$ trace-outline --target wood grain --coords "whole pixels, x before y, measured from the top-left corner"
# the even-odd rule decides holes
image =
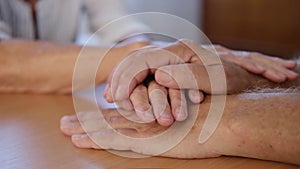
[[[167,168],[194,169],[198,168],[213,169],[223,169],[240,168],[245,169],[256,168],[289,169],[300,168],[296,166],[273,162],[252,159],[232,157],[225,157],[208,159],[185,160],[155,157],[142,159],[133,159],[120,157],[105,151],[88,149],[78,149],[71,144],[70,138],[63,135],[59,129],[59,120],[64,115],[74,113],[73,105],[71,96],[55,95],[24,95],[2,94],[0,98],[0,169],[40,169],[45,168],[54,169],[94,169],[98,168],[109,169],[148,168]]]

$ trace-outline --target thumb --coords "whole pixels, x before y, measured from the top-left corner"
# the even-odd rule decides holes
[[[198,89],[210,94],[222,94],[226,93],[226,82],[224,70],[222,65],[209,65],[205,66],[201,64],[179,64],[175,65],[171,65],[160,67],[155,73],[155,80],[161,85],[169,88],[180,89]]]

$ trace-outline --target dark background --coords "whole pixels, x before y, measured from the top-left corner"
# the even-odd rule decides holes
[[[205,33],[213,43],[218,43],[230,48],[236,49],[253,50],[290,59],[291,57],[300,56],[300,0],[203,0],[202,20],[202,26]]]

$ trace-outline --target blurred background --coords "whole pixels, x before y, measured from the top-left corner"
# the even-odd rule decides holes
[[[160,12],[169,13],[186,19],[200,28],[209,38],[214,43],[221,44],[232,49],[251,50],[257,51],[272,55],[288,58],[300,56],[300,0],[125,0],[125,3],[130,13],[145,12]],[[173,25],[166,25],[166,29],[172,31]],[[181,30],[193,35],[193,32],[187,32],[190,30]]]

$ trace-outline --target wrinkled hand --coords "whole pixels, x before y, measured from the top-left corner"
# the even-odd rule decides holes
[[[237,93],[241,92],[246,89],[251,88],[252,83],[247,78],[247,73],[243,70],[246,70],[252,73],[259,74],[276,83],[285,82],[288,80],[294,80],[298,78],[298,74],[292,70],[298,65],[295,61],[281,59],[281,58],[267,56],[256,52],[233,51],[217,45],[213,45],[222,61],[224,71],[225,71],[227,83],[227,94]],[[209,81],[208,75],[204,69],[204,64],[194,63],[192,64],[184,64],[172,65],[164,66],[158,69],[155,74],[155,78],[158,83],[163,86],[175,89],[179,89],[178,82],[182,82],[180,88],[192,88],[191,83],[196,80],[198,87],[207,93],[210,93],[210,91],[204,88],[202,84]],[[213,65],[211,66],[206,66],[206,69],[220,69],[219,65]],[[187,65],[189,65],[190,71],[185,71]]]
[[[187,119],[188,113],[188,105],[187,101],[185,97],[185,92],[182,90],[167,88],[158,84],[157,82],[151,81],[147,87],[143,84],[139,84],[133,91],[130,96],[130,100],[133,105],[134,109],[136,112],[138,117],[144,122],[152,122],[156,120],[161,125],[165,126],[169,126],[175,121],[173,120],[179,121],[183,121]],[[196,97],[200,97],[199,104],[205,97],[200,93],[195,93]],[[197,90],[192,92],[198,92]]]
[[[104,96],[108,102],[116,102],[124,108],[130,110],[132,107],[129,97],[132,92],[136,86],[142,83],[148,76],[152,75],[161,67],[168,65],[174,65],[188,63],[197,63],[201,64],[202,62],[194,52],[186,46],[186,42],[187,43],[194,48],[198,48],[198,45],[188,40],[180,41],[163,48],[152,47],[144,48],[140,50],[133,52],[117,66],[115,70],[111,75],[108,81],[108,84],[105,90]],[[211,64],[218,62],[217,57],[211,57],[209,52],[203,48],[199,48],[198,51],[203,54],[203,58],[205,58]],[[200,103],[202,97],[194,97],[199,95],[199,91],[195,91],[191,90],[189,93],[190,98],[193,102]],[[204,86],[208,89],[209,85]]]
[[[119,106],[128,110],[132,110],[134,108],[142,121],[147,122],[151,122],[155,120],[160,124],[164,126],[168,126],[172,124],[174,120],[179,121],[184,121],[187,117],[187,102],[185,96],[185,91],[181,90],[168,89],[158,84],[154,81],[150,83],[148,87],[141,83],[153,73],[142,72],[144,68],[148,68],[147,66],[155,67],[154,69],[158,68],[165,63],[171,62],[178,63],[184,63],[186,62],[174,55],[171,51],[175,51],[178,49],[183,50],[175,46],[179,45],[185,45],[177,42],[174,47],[171,45],[163,49],[151,47],[138,51],[134,52],[123,61],[115,71],[116,74],[112,74],[105,91],[105,98],[110,102],[116,102]],[[132,78],[131,72],[146,73],[141,79],[133,78],[135,80],[137,80],[131,89],[130,97],[126,99],[117,99],[112,97],[110,91],[115,84],[113,78],[119,81],[126,81],[129,75],[128,80]],[[203,93],[198,90],[189,90],[187,93],[191,102],[199,104],[204,98]],[[156,59],[152,57],[152,61],[148,61],[145,55],[154,55],[160,57]],[[139,70],[128,70],[132,64],[137,66]],[[197,62],[201,60],[198,60],[191,54],[190,58],[185,58],[187,61],[193,58]],[[118,74],[123,70],[129,73],[127,75]],[[126,91],[121,86],[117,90]],[[126,84],[122,86],[126,89]],[[142,55],[138,56],[141,51]],[[135,69],[133,66],[131,69]]]
[[[145,48],[132,52],[124,61],[119,64],[111,75],[106,88],[104,96],[108,102],[116,102],[119,106],[128,110],[136,109],[139,117],[146,122],[153,121],[153,118],[157,119],[160,124],[168,126],[173,119],[180,121],[186,118],[177,118],[177,114],[176,110],[180,102],[185,102],[185,100],[181,101],[176,101],[171,99],[174,92],[176,96],[182,95],[182,91],[174,91],[169,89],[189,89],[188,94],[189,98],[195,103],[200,103],[203,99],[204,95],[201,91],[210,94],[223,94],[240,92],[246,89],[251,85],[241,73],[243,68],[253,73],[260,74],[275,82],[283,82],[287,80],[294,80],[299,75],[291,70],[296,66],[296,62],[275,58],[252,52],[243,52],[230,50],[220,46],[215,46],[216,51],[221,58],[221,60],[213,54],[209,48],[205,46],[201,47],[192,41],[186,40],[182,40],[163,48],[151,47]],[[162,88],[167,87],[164,91],[169,91],[169,93],[163,92],[163,97],[158,101],[166,101],[166,95],[169,95],[171,107],[171,114],[168,108],[158,117],[155,109],[151,109],[153,107],[148,88],[148,96],[146,95],[147,89],[140,85],[146,78],[155,73],[155,80]],[[225,70],[227,81],[227,89],[223,82],[217,83],[217,87],[214,92],[212,91],[209,77],[207,71],[210,70],[217,73]],[[164,121],[160,117],[171,117]],[[216,73],[215,80],[221,79]],[[183,112],[182,117],[187,116]],[[179,98],[185,99],[183,96]]]
[[[144,144],[139,140],[142,138],[147,138],[158,135],[167,130],[167,128],[157,124],[157,123],[146,124],[136,123],[128,120],[119,114],[117,110],[113,109],[108,110],[102,110],[103,116],[102,116],[95,112],[78,113],[77,115],[65,116],[61,118],[60,128],[63,133],[68,136],[71,136],[73,144],[80,148],[106,149],[119,150],[127,150],[146,155],[155,155],[178,158],[207,158],[221,156],[213,152],[215,150],[207,145],[200,145],[197,140],[200,130],[198,127],[191,130],[187,137],[181,142],[169,151],[162,151],[163,154],[156,154],[163,149],[162,145],[169,145],[172,140],[172,136],[167,139],[161,139],[155,143],[150,141]],[[134,116],[135,114],[131,112],[127,112],[129,116]],[[121,136],[123,135],[128,137]]]
[[[296,61],[286,60],[273,56],[269,56],[259,53],[255,52],[237,51],[231,50],[226,48],[219,45],[214,45],[214,46],[220,57],[226,59],[226,60],[236,64],[249,71],[256,74],[260,74],[270,80],[274,82],[284,82],[287,80],[294,80],[296,79],[298,75],[296,72],[292,71],[297,65]]]

